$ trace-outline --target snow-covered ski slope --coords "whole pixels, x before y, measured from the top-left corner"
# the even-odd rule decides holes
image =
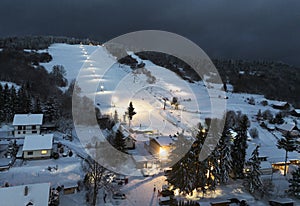
[[[129,66],[118,64],[114,58],[101,46],[54,44],[47,49],[54,59],[50,62],[42,65],[50,72],[54,65],[63,65],[67,72],[67,79],[70,81],[76,78],[80,69],[84,66],[87,72],[87,80],[98,86],[98,91],[95,100],[95,104],[99,106],[102,113],[113,115],[116,110],[119,117],[123,122],[123,116],[127,108],[130,101],[132,101],[137,113],[133,118],[131,124],[133,128],[141,128],[154,131],[165,135],[174,134],[183,130],[188,135],[199,122],[207,117],[215,117],[211,112],[210,100],[225,101],[223,97],[218,95],[222,85],[210,84],[205,86],[203,82],[189,83],[179,77],[172,71],[156,65],[149,61],[143,61],[146,68],[133,71]],[[266,99],[261,95],[227,92],[227,110],[240,111],[248,116],[251,121],[251,127],[257,127],[260,137],[248,142],[250,154],[257,144],[261,145],[260,151],[262,155],[268,156],[271,162],[284,161],[284,150],[279,150],[276,145],[277,141],[282,136],[277,132],[270,132],[260,127],[254,117],[260,108],[262,112],[268,109],[274,114],[279,111],[269,106],[274,102],[268,99],[269,105],[265,106],[258,103]],[[170,102],[174,96],[180,101],[179,110],[175,110],[173,105]],[[105,65],[100,65],[99,62],[90,59],[91,55],[95,52],[97,53],[97,58],[104,58],[101,62],[105,62]],[[289,154],[289,159],[293,159],[300,158],[299,153],[293,152]],[[215,90],[215,95],[208,96],[207,86]],[[255,99],[256,104],[251,106],[246,100],[252,97]],[[138,61],[142,61],[135,55],[129,52],[127,53]],[[164,100],[165,96],[170,101],[166,101],[166,110],[163,110]],[[110,68],[105,67],[111,64]]]

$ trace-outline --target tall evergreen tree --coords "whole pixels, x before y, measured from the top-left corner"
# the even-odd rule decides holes
[[[129,122],[129,126],[130,128],[130,124],[133,117],[136,113],[134,110],[135,108],[133,106],[132,102],[129,103],[128,112],[127,110],[128,114]]]
[[[120,151],[124,152],[126,151],[125,146],[126,148],[126,145],[123,133],[119,130],[116,133],[116,134],[113,141],[113,146]]]
[[[219,167],[220,169],[220,183],[226,184],[227,183],[229,179],[229,175],[231,171],[232,165],[231,149],[230,134],[227,122],[225,122],[225,123],[221,138],[219,142],[218,147],[220,151]]]
[[[56,121],[59,117],[59,113],[58,106],[57,104],[53,98],[49,98],[45,104],[43,108],[43,111],[46,123],[47,122],[51,122]]]
[[[207,159],[203,161],[199,161],[199,157],[202,146],[204,143],[207,133],[203,129],[201,125],[199,127],[199,131],[195,138],[196,139],[189,150],[182,159],[172,166],[172,170],[167,177],[167,181],[182,192],[186,194],[191,194],[194,189],[200,189],[204,194],[208,186],[207,176],[208,172],[208,163]]]
[[[295,197],[300,198],[300,167],[298,167],[297,170],[296,170],[292,173],[292,177],[289,181],[290,185],[289,186],[289,192],[295,196]]]
[[[284,149],[286,151],[285,158],[284,175],[285,177],[286,175],[287,164],[288,152],[291,152],[295,150],[296,148],[295,138],[290,135],[290,132],[288,132],[285,138],[281,138],[277,143],[277,147],[280,149]]]
[[[261,191],[263,185],[261,180],[260,177],[261,174],[260,169],[260,163],[261,163],[259,159],[259,146],[257,146],[252,153],[251,157],[247,163],[246,165],[249,167],[250,171],[247,175],[246,178],[248,189],[250,193],[253,193],[255,191]]]
[[[234,140],[234,144],[232,146],[232,154],[231,152],[232,160],[232,169],[233,173],[236,178],[242,178],[243,176],[243,171],[245,163],[246,152],[247,146],[247,130],[250,125],[249,124],[249,120],[247,116],[245,115],[241,115],[239,119],[238,127],[236,128],[237,132],[237,135]]]

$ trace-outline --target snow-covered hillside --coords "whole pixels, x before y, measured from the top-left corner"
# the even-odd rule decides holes
[[[86,81],[93,87],[97,86],[98,91],[94,102],[99,106],[102,112],[110,115],[117,111],[120,119],[123,121],[123,116],[128,107],[128,103],[132,100],[137,113],[134,117],[132,123],[132,127],[140,127],[147,128],[165,135],[173,134],[184,130],[189,134],[199,121],[215,115],[211,113],[211,106],[210,102],[213,98],[223,103],[223,97],[218,96],[221,85],[208,85],[216,91],[216,95],[209,97],[206,86],[202,82],[190,83],[183,80],[172,71],[156,65],[149,61],[144,61],[146,70],[142,70],[133,72],[129,66],[116,63],[116,60],[101,46],[54,44],[49,47],[48,51],[53,57],[52,61],[43,65],[49,72],[54,65],[63,65],[67,72],[67,78],[69,81],[76,78],[81,68],[86,72],[80,75],[87,74]],[[256,144],[261,145],[261,154],[269,156],[270,162],[283,161],[284,157],[284,150],[280,150],[276,147],[277,139],[281,137],[279,133],[273,132],[273,133],[261,128],[254,118],[260,108],[262,111],[269,110],[275,114],[278,110],[274,109],[270,106],[265,106],[259,104],[262,100],[266,100],[262,95],[248,94],[239,94],[227,92],[227,110],[239,111],[248,115],[251,120],[251,127],[256,127],[259,132],[259,138],[249,142],[249,151],[252,151]],[[170,103],[173,96],[177,96],[180,102],[179,110],[175,110]],[[290,159],[300,158],[299,153],[295,152],[289,154]],[[256,105],[248,104],[247,99],[252,97],[256,100]],[[166,101],[166,110],[162,110],[165,97],[170,101]],[[141,60],[135,55],[129,52],[127,53],[140,62]],[[268,100],[269,105],[274,101]],[[100,65],[105,61],[105,65]],[[107,68],[107,64],[112,66]],[[153,81],[148,81],[151,77]]]

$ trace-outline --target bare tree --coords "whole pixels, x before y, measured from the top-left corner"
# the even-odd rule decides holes
[[[104,187],[108,187],[109,185],[109,178],[107,178],[107,175],[111,174],[110,173],[106,168],[102,166],[95,160],[91,158],[88,158],[86,162],[87,162],[88,166],[88,170],[86,175],[85,178],[85,183],[88,188],[90,192],[88,195],[89,198],[91,195],[91,205],[95,206],[97,203],[98,190]]]

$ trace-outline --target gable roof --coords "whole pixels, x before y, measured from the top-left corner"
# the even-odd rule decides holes
[[[16,206],[26,205],[31,202],[35,205],[44,206],[48,206],[49,198],[50,187],[50,183],[40,183],[38,184],[32,184],[16,186],[0,188],[0,196],[1,202],[5,203],[5,205]],[[29,188],[28,189],[28,194],[26,195],[24,194],[25,190],[25,187]]]
[[[172,137],[168,136],[159,136],[155,138],[152,138],[161,146],[171,146],[169,145],[173,144],[173,140]]]
[[[281,125],[276,126],[279,130],[288,131],[292,131],[296,126],[297,125],[293,122],[286,123],[288,122],[285,123]]]
[[[23,151],[30,151],[46,149],[52,149],[53,143],[53,134],[45,134],[43,135],[29,135],[25,136],[24,144],[23,147]]]
[[[14,115],[13,124],[14,126],[23,125],[42,125],[43,119],[43,114],[16,114]]]

